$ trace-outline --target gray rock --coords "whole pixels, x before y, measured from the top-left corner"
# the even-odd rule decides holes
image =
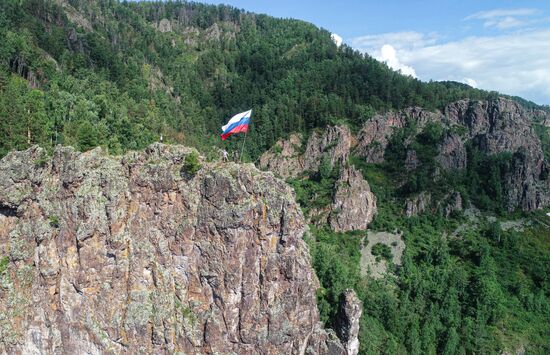
[[[119,158],[106,156],[100,149],[79,153],[70,148],[57,148],[51,160],[43,164],[31,163],[43,154],[39,148],[8,154],[0,163],[0,256],[9,256],[8,268],[0,277],[0,353],[228,353],[299,354],[310,348],[310,354],[346,353],[341,344],[320,326],[315,293],[318,285],[303,238],[305,221],[289,187],[271,174],[258,171],[251,164],[245,165],[201,162],[203,167],[189,181],[180,174],[185,157],[194,150],[185,147],[154,144],[143,152],[131,152]]]
[[[417,154],[415,150],[410,149],[406,151],[408,152],[407,153],[405,161],[405,170],[408,171],[412,171],[416,169],[420,164],[419,160],[418,159]]]
[[[261,156],[259,164],[261,169],[269,170],[275,173],[279,176],[285,179],[294,178],[299,176],[305,171],[304,164],[304,159],[302,145],[302,136],[299,134],[293,134],[287,139],[281,139],[270,149]]]
[[[347,161],[353,142],[351,133],[348,127],[344,126],[329,126],[322,131],[314,131],[309,138],[304,156],[304,169],[307,171],[318,171],[322,159],[324,155],[328,156],[330,160],[331,166],[341,165]]]
[[[467,164],[467,152],[463,141],[459,135],[455,134],[448,134],[444,139],[442,143],[439,148],[439,153],[436,159],[443,169],[448,170],[461,170],[466,168]]]
[[[337,334],[345,347],[348,355],[357,355],[359,351],[359,342],[358,338],[359,330],[359,323],[362,312],[362,304],[353,289],[347,289],[341,296],[338,314],[337,317]]]
[[[332,229],[339,232],[358,230],[364,230],[373,219],[377,211],[375,195],[371,191],[368,182],[364,180],[362,174],[352,166],[342,168],[340,177],[335,186],[336,190],[334,197],[329,219],[329,223]]]
[[[410,198],[405,201],[405,215],[408,217],[417,216],[415,215],[421,214],[427,211],[430,205],[431,199],[431,195],[422,191],[421,193],[414,197]]]

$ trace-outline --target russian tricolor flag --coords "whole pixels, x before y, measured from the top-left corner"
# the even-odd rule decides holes
[[[233,134],[244,132],[247,132],[252,112],[251,110],[244,112],[240,113],[232,117],[227,124],[222,127],[222,132],[221,137],[223,141]]]

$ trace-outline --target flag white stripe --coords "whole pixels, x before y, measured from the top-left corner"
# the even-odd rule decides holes
[[[227,123],[227,124],[222,127],[222,132],[224,132],[228,127],[234,123],[239,122],[242,118],[246,117],[250,117],[251,115],[252,110],[250,110],[234,115]]]

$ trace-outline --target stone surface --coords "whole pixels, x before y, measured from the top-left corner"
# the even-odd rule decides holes
[[[405,200],[405,215],[408,217],[416,216],[423,213],[427,211],[430,205],[431,199],[431,195],[422,191],[421,193],[413,197]]]
[[[418,134],[427,123],[434,122],[440,124],[449,131],[438,148],[439,153],[436,159],[443,170],[460,170],[468,167],[466,144],[470,144],[486,155],[492,155],[500,153],[511,153],[513,157],[510,169],[504,178],[504,188],[506,192],[508,210],[512,211],[517,208],[527,211],[539,209],[550,204],[550,194],[549,163],[545,162],[540,140],[534,130],[533,123],[537,120],[542,123],[547,117],[546,112],[527,110],[513,100],[499,98],[490,101],[462,100],[447,105],[442,112],[436,111],[431,113],[419,108],[412,108],[397,112],[391,112],[381,115],[377,115],[364,124],[358,135],[356,148],[354,152],[368,163],[380,163],[384,161],[384,153],[395,129],[399,129],[413,123]],[[416,164],[414,155],[409,148],[404,165],[407,170],[414,170]],[[405,146],[411,143],[406,141]],[[407,205],[413,209],[412,204]]]
[[[172,26],[171,21],[165,18],[161,19],[156,27],[160,32],[164,33],[168,32],[172,32]]]
[[[416,151],[412,149],[408,149],[406,154],[405,165],[405,170],[408,171],[412,171],[416,169],[420,164],[419,160],[418,159]]]
[[[371,191],[368,183],[359,171],[349,165],[348,158],[355,141],[349,129],[344,126],[332,126],[323,131],[314,131],[308,140],[304,151],[302,144],[302,136],[298,134],[291,134],[288,139],[281,139],[268,151],[261,156],[259,164],[262,169],[269,170],[281,177],[287,179],[299,177],[305,173],[310,173],[318,171],[322,158],[327,157],[334,168],[339,169],[340,175],[334,186],[335,191],[332,204],[322,208],[310,209],[308,215],[309,223],[317,225],[329,224],[333,230],[341,232],[366,229],[376,213],[376,197]]]
[[[271,171],[275,173],[279,176],[285,179],[294,178],[299,176],[305,171],[304,164],[302,137],[300,134],[291,134],[288,139],[281,139],[270,149],[261,156],[259,164],[262,169]]]
[[[365,159],[367,163],[380,163],[384,161],[384,153],[391,137],[395,130],[403,128],[410,123],[415,123],[418,131],[429,122],[436,122],[441,120],[441,113],[437,112],[431,112],[418,107],[413,107],[397,112],[391,112],[384,114],[375,115],[372,119],[366,122],[358,133],[357,142],[357,146],[354,153]]]
[[[439,147],[439,153],[436,159],[443,169],[450,170],[461,170],[466,168],[467,164],[467,152],[463,141],[459,135],[455,134],[448,134],[444,139],[442,143]]]
[[[348,127],[344,126],[329,126],[321,131],[313,131],[309,138],[304,156],[304,169],[307,171],[318,171],[322,159],[324,155],[327,155],[330,160],[331,166],[340,165],[347,161],[351,148],[354,143],[352,135]]]
[[[451,193],[447,199],[444,199],[445,206],[443,210],[445,216],[448,217],[453,213],[463,211],[464,208],[461,194],[455,191]]]
[[[354,290],[348,289],[343,292],[341,296],[337,318],[337,332],[345,347],[348,355],[357,355],[359,351],[359,342],[358,338],[359,330],[359,323],[362,312],[362,303],[357,296]]]
[[[376,197],[371,191],[368,182],[364,180],[362,174],[352,166],[348,166],[342,168],[340,177],[335,186],[336,190],[334,195],[333,202],[329,219],[329,224],[334,231],[340,232],[356,230],[364,230],[373,219],[377,211],[376,201]]]
[[[0,353],[98,353],[273,354],[344,354],[345,350],[333,334],[320,327],[315,294],[318,282],[311,267],[307,247],[301,238],[305,227],[303,216],[294,201],[292,190],[270,173],[259,172],[251,165],[205,163],[196,175],[188,179],[182,177],[183,158],[193,150],[183,147],[154,144],[141,153],[133,152],[118,158],[108,157],[99,149],[80,154],[71,148],[57,148],[51,160],[42,164],[43,151],[37,148],[11,153],[0,161],[0,257],[9,257],[8,267],[0,276]]]

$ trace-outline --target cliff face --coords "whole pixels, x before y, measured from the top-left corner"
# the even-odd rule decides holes
[[[283,139],[277,142],[275,146],[263,154],[260,160],[260,167],[269,170],[286,179],[299,177],[305,173],[310,173],[318,171],[323,158],[327,158],[332,168],[339,170],[339,176],[333,187],[334,192],[331,204],[322,209],[310,211],[310,220],[318,224],[328,224],[335,231],[342,232],[366,229],[369,223],[371,223],[377,211],[376,197],[371,191],[369,183],[363,178],[362,173],[349,164],[350,153],[356,144],[356,139],[347,126],[328,126],[324,131],[313,131],[303,149],[302,137],[295,134],[290,136],[288,140]]]
[[[5,270],[0,269],[0,353],[159,353],[290,354],[345,353],[338,339],[320,327],[315,295],[318,282],[311,267],[307,248],[302,238],[305,222],[288,186],[268,173],[261,173],[251,166],[208,163],[191,179],[181,177],[184,158],[192,149],[156,144],[141,153],[131,153],[119,158],[107,157],[98,149],[82,154],[68,148],[56,148],[52,160],[44,159],[42,150],[37,148],[11,153],[0,162],[0,258],[7,263]]]
[[[446,133],[437,147],[436,161],[439,168],[448,171],[468,169],[468,146],[475,148],[482,154],[489,156],[501,153],[512,153],[511,161],[502,182],[506,195],[506,207],[511,211],[517,208],[527,211],[538,209],[550,204],[550,164],[545,161],[541,142],[534,129],[534,122],[549,122],[545,112],[525,109],[515,101],[501,98],[489,101],[462,100],[447,105],[443,111],[431,112],[418,107],[376,115],[364,124],[356,136],[345,126],[328,127],[322,131],[313,131],[304,149],[300,140],[294,134],[287,140],[281,140],[260,158],[260,166],[276,173],[283,178],[295,178],[307,172],[316,172],[323,157],[327,155],[332,165],[340,168],[340,177],[336,186],[332,205],[322,212],[329,217],[320,220],[331,225],[332,229],[339,231],[366,229],[376,212],[376,200],[368,185],[359,172],[349,170],[348,156],[354,155],[369,163],[382,163],[389,143],[397,130],[412,127],[412,132],[403,143],[407,150],[403,165],[407,172],[415,171],[421,164],[412,143],[428,124],[435,123],[444,128]],[[428,210],[430,202],[422,198],[418,201],[408,200],[406,206],[406,215],[413,215]],[[444,209],[446,214],[462,209],[462,202],[451,201],[445,208],[444,201],[431,201]],[[343,181],[353,181],[353,183],[341,185]]]
[[[538,117],[544,113],[524,109],[521,105],[511,100],[501,98],[489,101],[462,100],[448,105],[443,112],[428,112],[416,107],[396,113],[393,112],[376,116],[365,124],[359,133],[356,153],[369,163],[379,163],[384,161],[384,153],[390,139],[396,130],[404,127],[409,123],[415,123],[418,133],[430,122],[440,124],[446,128],[462,131],[462,134],[455,133],[451,130],[438,147],[439,154],[436,159],[442,169],[449,170],[462,170],[468,167],[466,144],[470,144],[484,154],[491,155],[507,152],[513,155],[510,168],[503,180],[507,196],[507,206],[510,211],[518,208],[528,211],[540,208],[550,203],[550,181],[547,177],[548,162],[545,162],[540,140],[534,131],[533,118]],[[413,160],[404,162],[405,166],[414,168]],[[411,143],[405,141],[405,146]]]

